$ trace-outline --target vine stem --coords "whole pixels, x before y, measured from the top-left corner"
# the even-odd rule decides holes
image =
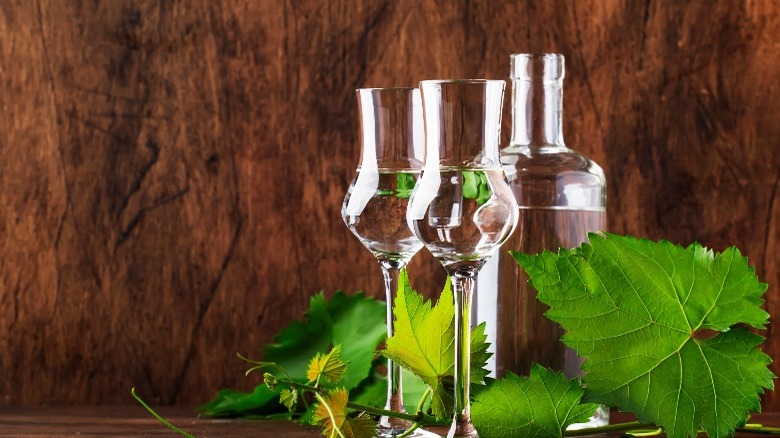
[[[432,391],[431,387],[427,387],[420,400],[417,407],[415,412],[418,417],[423,415],[422,411],[425,403]],[[420,427],[422,426],[421,421],[415,421],[412,426],[403,433],[396,438],[404,438],[409,436]]]
[[[564,432],[564,436],[569,437],[583,436],[587,435],[604,433],[606,432],[619,431],[637,428],[653,428],[658,427],[653,424],[643,423],[636,421],[621,423],[589,428],[573,430]]]
[[[435,417],[423,414],[422,410],[425,402],[432,392],[429,386],[420,400],[415,414],[409,414],[348,402],[347,407],[374,415],[398,418],[408,420],[415,424],[406,432],[410,433],[419,427],[432,425],[445,426],[450,423],[437,421]],[[335,426],[335,419],[329,406],[322,396],[326,391],[316,386],[312,386],[295,382],[289,374],[277,363],[255,361],[239,355],[241,359],[256,365],[246,372],[248,373],[265,368],[273,368],[284,374],[290,380],[278,380],[276,383],[312,392],[315,396],[327,409]],[[564,431],[564,437],[574,437],[618,431],[647,428],[659,428],[654,423],[627,422],[596,427]],[[131,392],[134,398],[157,419],[171,429],[188,438],[196,438],[173,425],[160,416],[138,396],[133,388]],[[780,436],[780,427],[749,426],[735,429],[736,432],[750,433],[776,436]],[[333,429],[341,438],[345,438],[341,430],[337,426]]]
[[[597,427],[574,430],[564,432],[564,437],[573,437],[610,432],[644,428],[653,429],[657,428],[656,424],[648,423],[642,423],[635,421],[631,422],[621,423]],[[758,427],[744,427],[735,429],[736,432],[761,434],[778,436],[780,433],[780,428],[776,427],[767,427],[762,426]]]
[[[422,425],[418,422],[415,422],[412,426],[403,433],[402,434],[397,436],[397,438],[404,438],[409,436]]]
[[[165,426],[174,431],[187,438],[196,438],[196,437],[179,428],[168,421],[161,416],[148,405],[136,392],[135,387],[131,388],[131,394],[135,400],[139,402],[143,407]]]
[[[757,434],[776,435],[780,435],[780,428],[776,427],[766,427],[762,426],[760,427],[752,427],[736,428],[736,432],[753,433]]]
[[[438,424],[433,417],[430,417],[422,415],[406,414],[374,407],[362,405],[350,402],[348,402],[347,407],[357,410],[366,412],[375,415],[386,416],[408,420],[414,422],[423,422],[426,424]],[[432,421],[425,421],[429,419]]]
[[[239,353],[236,355],[241,359],[252,364],[257,365],[248,369],[245,374],[247,376],[252,372],[260,370],[264,368],[272,368],[276,369],[286,376],[289,380],[293,380],[292,376],[289,375],[283,367],[274,362],[265,362],[252,360],[247,358],[243,356]]]
[[[419,422],[421,426],[430,425],[446,425],[450,423],[439,422],[434,417],[420,413],[416,414],[410,414],[397,412],[375,407],[363,405],[351,402],[348,402],[346,406],[352,409],[366,412],[373,415],[386,416],[408,420],[415,423]],[[285,385],[296,388],[312,392],[316,395],[322,395],[323,390],[320,388],[287,380],[278,380],[277,384]]]

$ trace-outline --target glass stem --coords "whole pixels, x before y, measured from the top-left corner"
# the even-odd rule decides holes
[[[471,306],[477,270],[457,270],[452,275],[455,310],[455,386],[455,409],[454,436],[458,437],[465,436],[476,436],[470,417],[470,371],[471,347],[470,343],[471,333]]]
[[[380,265],[384,276],[387,308],[387,338],[392,337],[394,332],[393,323],[394,325],[393,308],[394,298],[398,288],[398,282],[401,269],[406,265],[403,261],[391,260],[380,260]],[[396,412],[405,412],[403,401],[402,388],[401,367],[388,359],[388,372],[387,376],[388,380],[387,400],[385,409]],[[383,416],[380,420],[380,425],[385,427],[396,428],[406,428],[410,423],[405,420]]]

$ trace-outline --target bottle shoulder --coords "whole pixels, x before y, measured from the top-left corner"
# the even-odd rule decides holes
[[[501,150],[501,159],[504,172],[520,206],[529,207],[547,207],[583,209],[599,209],[606,207],[606,180],[602,168],[583,154],[565,147],[557,146],[543,147],[511,146]]]
[[[604,171],[597,163],[581,153],[563,146],[548,146],[534,147],[511,145],[501,150],[501,162],[506,174],[549,175],[555,175],[565,173],[574,173],[589,174],[604,181]]]

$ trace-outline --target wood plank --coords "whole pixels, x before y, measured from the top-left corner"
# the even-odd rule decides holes
[[[119,437],[170,437],[178,435],[161,424],[140,407],[120,406],[95,406],[91,407],[0,407],[0,437],[54,437],[61,438],[74,436]],[[191,411],[180,407],[169,407],[158,410],[160,414],[177,426],[198,437],[223,436],[235,438],[252,437],[271,437],[300,438],[321,436],[316,428],[302,426],[286,421],[252,420],[218,420],[194,418]],[[776,413],[756,414],[752,421],[762,422],[766,426],[780,423],[780,414]],[[619,413],[613,413],[614,423],[619,422],[632,421],[633,417]],[[622,435],[618,433],[597,435],[603,437]],[[737,434],[737,437],[760,436],[752,434]],[[447,430],[440,430],[439,433],[445,434]]]
[[[357,160],[354,87],[413,85],[420,79],[443,77],[507,78],[510,52],[555,51],[567,55],[565,133],[568,144],[599,160],[608,174],[610,230],[685,243],[697,240],[718,249],[738,244],[770,286],[766,306],[776,320],[780,314],[780,200],[780,123],[780,63],[777,59],[780,5],[770,0],[696,1],[485,2],[416,0],[353,1],[190,1],[120,0],[108,2],[0,0],[0,280],[0,404],[129,404],[132,385],[156,403],[189,405],[203,402],[223,386],[249,389],[259,381],[244,378],[235,351],[259,357],[259,347],[292,318],[299,318],[313,293],[341,288],[379,294],[382,278],[377,264],[340,221],[340,205]],[[443,271],[426,251],[414,259],[411,274],[418,288],[435,295],[443,283]],[[780,356],[778,328],[768,330],[767,350],[772,357]],[[780,396],[766,397],[768,409],[780,409]]]
[[[61,438],[74,436],[113,437],[170,437],[179,435],[164,426],[140,407],[102,407],[38,408],[0,408],[0,437],[54,437]],[[193,417],[192,412],[181,408],[164,408],[159,411],[169,421],[191,434],[200,437],[228,436],[237,438],[262,437],[262,436],[300,438],[321,436],[316,429],[303,427],[287,421],[223,420],[197,419]]]

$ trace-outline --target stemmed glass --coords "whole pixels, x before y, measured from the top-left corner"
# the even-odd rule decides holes
[[[393,336],[393,316],[392,311],[393,295],[397,289],[400,271],[421,248],[422,244],[409,228],[406,221],[406,210],[412,190],[420,174],[424,151],[424,132],[420,91],[415,88],[372,88],[357,90],[361,132],[361,156],[356,177],[350,186],[342,207],[342,216],[349,229],[375,257],[380,265],[384,276],[386,296],[388,337]],[[388,388],[386,409],[404,413],[400,366],[388,360]],[[412,425],[408,421],[384,416],[379,420],[378,433],[380,437],[392,437],[403,433]],[[418,429],[408,437],[423,437],[431,435]]]
[[[455,418],[448,436],[477,437],[477,432],[471,423],[469,410],[471,301],[477,274],[488,258],[511,235],[517,221],[517,205],[502,169],[499,157],[499,137],[504,81],[490,80],[436,80],[420,82],[424,111],[426,150],[424,168],[410,199],[407,214],[407,220],[414,233],[442,264],[452,279],[455,307]]]

